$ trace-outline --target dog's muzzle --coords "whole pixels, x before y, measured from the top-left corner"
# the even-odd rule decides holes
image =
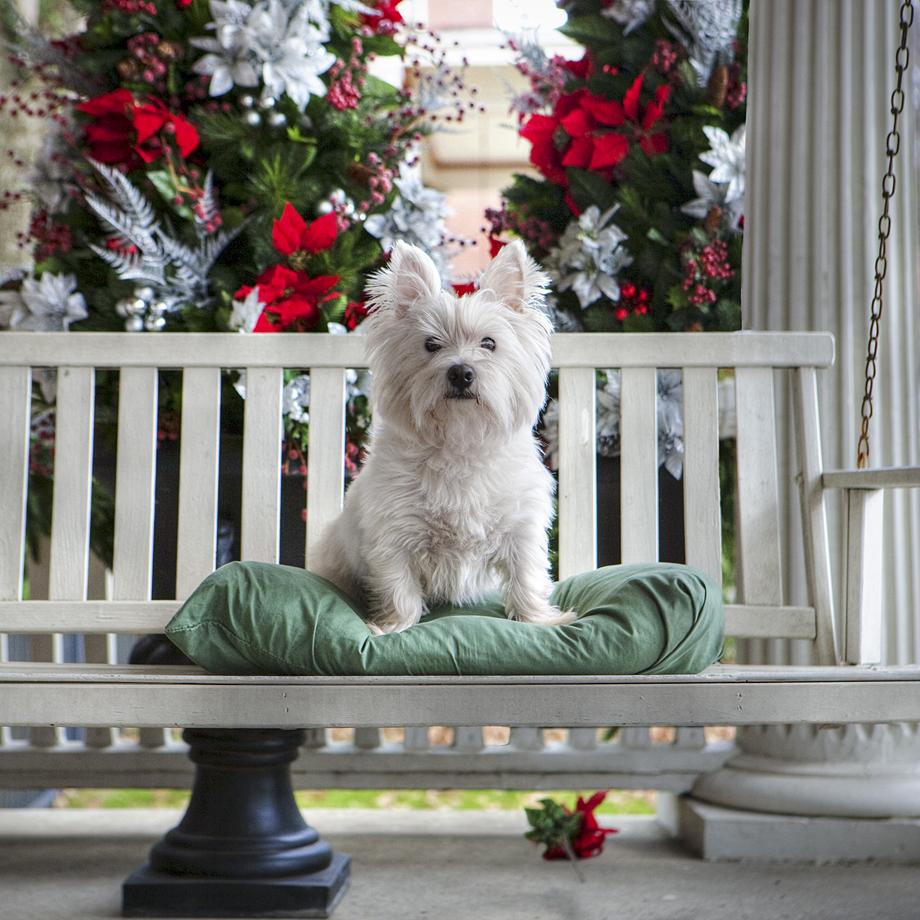
[[[449,368],[446,375],[450,388],[449,398],[474,398],[470,389],[476,377],[474,369],[468,365],[464,364],[455,364]]]

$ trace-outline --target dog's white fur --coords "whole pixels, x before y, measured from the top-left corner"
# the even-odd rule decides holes
[[[400,631],[416,624],[433,603],[472,604],[501,584],[508,617],[536,624],[566,623],[573,617],[551,606],[546,532],[552,517],[553,479],[543,464],[532,430],[545,399],[546,380],[550,365],[550,323],[540,308],[548,280],[518,241],[503,248],[482,275],[479,291],[459,298],[443,290],[434,263],[421,249],[397,242],[388,266],[371,278],[368,287],[371,314],[365,324],[373,389],[373,421],[368,461],[347,492],[344,512],[326,529],[318,557],[310,567],[366,606],[378,632]],[[448,370],[460,362],[476,371],[469,398],[459,398],[446,379]],[[493,352],[482,344],[487,338],[496,343]],[[432,354],[426,342],[442,346]]]

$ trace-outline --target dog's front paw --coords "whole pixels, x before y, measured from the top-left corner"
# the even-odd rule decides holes
[[[510,619],[541,626],[552,626],[563,625],[573,622],[578,616],[574,611],[562,611],[555,607],[548,604],[535,604],[517,609],[507,609],[507,614]]]
[[[390,616],[382,618],[375,618],[366,623],[373,634],[380,635],[404,631],[417,623],[417,619],[402,618],[395,616]]]

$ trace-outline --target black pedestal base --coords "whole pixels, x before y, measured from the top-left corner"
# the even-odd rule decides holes
[[[315,872],[271,878],[220,878],[174,874],[155,871],[146,864],[130,875],[123,884],[123,917],[165,917],[208,918],[261,917],[328,918],[347,888],[350,868],[350,855],[335,852],[328,867]]]

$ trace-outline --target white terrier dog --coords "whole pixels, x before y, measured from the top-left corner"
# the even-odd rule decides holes
[[[546,380],[550,365],[550,322],[540,308],[548,280],[518,241],[504,247],[484,272],[477,292],[459,298],[443,290],[435,264],[421,249],[397,242],[388,266],[372,277],[368,286],[371,313],[365,325],[373,387],[373,421],[368,461],[348,491],[344,511],[327,529],[314,570],[367,607],[376,632],[401,631],[417,623],[431,605],[440,602],[456,605],[475,603],[501,584],[508,617],[547,626],[574,619],[550,604],[547,533],[552,516],[553,478],[544,465],[532,431],[545,400]]]

